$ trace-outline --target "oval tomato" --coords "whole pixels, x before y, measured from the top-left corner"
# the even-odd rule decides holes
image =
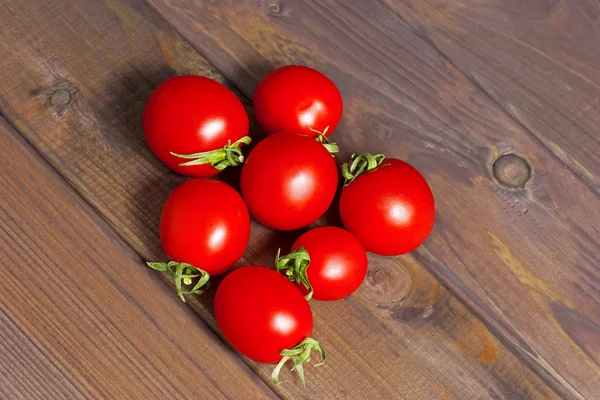
[[[239,164],[244,160],[239,146],[250,143],[248,136],[249,122],[247,114],[242,104],[235,94],[219,82],[200,76],[176,76],[161,83],[153,93],[147,103],[143,117],[143,128],[146,139],[150,148],[161,161],[177,173],[188,176],[204,177],[214,175],[227,166]]]
[[[433,228],[435,217],[434,199],[430,188],[423,176],[412,166],[400,160],[378,156],[377,162],[366,168],[373,169],[354,177],[352,173],[361,169],[361,163],[367,163],[366,155],[360,155],[350,163],[343,166],[343,173],[347,181],[351,181],[343,190],[340,200],[340,213],[343,225],[359,239],[367,251],[386,256],[405,254],[415,249],[423,243]]]
[[[303,292],[309,296],[318,300],[338,300],[346,297],[355,292],[364,280],[367,272],[368,262],[367,255],[363,246],[357,238],[346,230],[336,227],[321,227],[310,230],[299,237],[293,245],[291,254],[277,259],[276,264],[278,270],[285,270],[286,276],[291,280],[300,284]]]
[[[269,227],[280,230],[290,230],[302,228],[318,219],[327,209],[334,198],[338,181],[338,174],[334,160],[325,147],[310,137],[287,133],[277,133],[262,140],[251,152],[242,168],[241,179],[241,191],[251,213],[259,222]]]
[[[183,291],[180,284],[191,284],[191,279],[200,276],[200,283],[205,283],[209,276],[223,273],[240,259],[248,244],[250,233],[250,220],[248,210],[241,196],[231,187],[220,181],[198,178],[184,183],[173,191],[163,207],[160,219],[160,236],[162,247],[169,258],[174,261],[167,263],[148,263],[152,268],[168,271],[175,278],[178,294],[184,301],[182,293],[201,293],[200,289],[201,285],[188,292]]]
[[[308,361],[312,349],[319,351],[323,362],[325,354],[318,342],[311,338],[313,323],[312,313],[309,305],[298,288],[274,270],[259,266],[245,266],[230,273],[219,285],[214,301],[214,310],[216,321],[223,335],[236,350],[253,360],[265,363],[280,363],[273,373],[273,381],[278,381],[277,375],[282,365],[289,359],[300,363]],[[303,382],[302,368],[297,368]]]
[[[261,128],[266,135],[282,132],[297,133],[315,137],[322,133],[326,136],[335,130],[342,116],[343,107],[340,92],[332,81],[320,72],[308,67],[293,65],[279,68],[267,75],[259,84],[254,92],[253,103],[256,118]]]

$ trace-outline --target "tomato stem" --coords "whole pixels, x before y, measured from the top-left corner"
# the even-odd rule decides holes
[[[352,183],[357,177],[380,166],[385,158],[383,154],[379,153],[377,154],[363,153],[359,154],[353,153],[349,162],[343,164],[341,168],[343,177],[345,178],[344,187],[345,187]]]
[[[242,144],[249,145],[252,141],[249,136],[245,136],[233,143],[233,145],[230,140],[223,148],[210,151],[190,154],[181,154],[170,152],[171,155],[185,159],[191,159],[193,160],[179,164],[181,166],[191,166],[205,164],[211,164],[216,169],[220,171],[229,166],[236,166],[244,162],[244,157],[241,148]]]
[[[177,294],[185,304],[184,294],[203,294],[210,286],[209,280],[210,276],[207,272],[192,265],[184,262],[171,261],[167,263],[161,262],[147,262],[146,264],[151,268],[158,271],[165,271],[171,275],[174,278]],[[183,290],[182,285],[191,286],[194,278],[199,278],[191,290],[187,291]]]
[[[310,264],[310,257],[308,252],[303,247],[299,247],[291,253],[282,257],[280,255],[282,249],[278,249],[275,261],[275,266],[278,273],[284,271],[285,276],[293,283],[300,283],[304,285],[308,291],[308,293],[305,297],[306,300],[310,300],[313,295],[313,289],[308,279],[306,271]]]
[[[336,143],[330,142],[326,135],[327,132],[329,128],[329,126],[327,126],[323,131],[323,132],[317,130],[310,127],[308,128],[313,132],[318,133],[318,135],[315,139],[320,143],[322,143],[325,148],[329,151],[332,156],[336,156],[334,155],[339,152],[339,148]]]
[[[320,357],[320,362],[314,365],[315,367],[323,364],[326,359],[326,352],[319,342],[312,338],[309,337],[304,339],[301,343],[291,349],[285,349],[281,351],[282,358],[274,370],[271,376],[274,383],[276,384],[280,384],[279,374],[282,368],[288,360],[292,360],[294,365],[291,370],[296,370],[304,387],[306,385],[304,376],[303,363],[310,361],[310,357],[313,350],[317,351]]]

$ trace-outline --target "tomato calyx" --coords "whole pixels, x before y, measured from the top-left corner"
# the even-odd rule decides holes
[[[327,126],[322,132],[312,128],[313,127],[309,127],[309,130],[318,134],[318,135],[315,139],[325,147],[333,157],[335,154],[339,152],[339,148],[336,143],[332,142],[328,139],[326,135],[329,128],[329,126]]]
[[[313,295],[313,290],[306,273],[307,268],[310,266],[310,256],[304,247],[299,247],[291,253],[282,257],[280,255],[282,249],[278,249],[275,261],[275,265],[277,272],[282,273],[293,283],[300,283],[304,285],[308,291],[308,293],[305,297],[306,300],[310,300]]]
[[[223,148],[209,151],[190,154],[181,154],[170,152],[171,155],[184,159],[192,159],[192,161],[182,162],[179,166],[191,166],[205,164],[210,164],[216,169],[220,171],[229,166],[236,166],[242,164],[244,161],[244,157],[240,147],[243,144],[249,145],[252,141],[249,136],[244,136],[232,144],[230,140]]]
[[[310,361],[311,354],[313,350],[319,354],[320,358],[320,362],[314,365],[316,367],[324,364],[326,357],[326,353],[324,349],[318,341],[309,337],[304,339],[301,343],[291,349],[285,349],[280,352],[283,357],[273,371],[271,377],[274,383],[277,384],[281,383],[279,376],[280,371],[288,360],[293,360],[294,365],[290,371],[297,371],[303,386],[306,386],[304,376],[303,363]]]
[[[158,271],[165,271],[171,275],[174,278],[177,294],[185,304],[184,294],[203,294],[210,286],[209,280],[210,276],[207,272],[192,265],[184,262],[171,261],[167,263],[161,262],[147,262],[146,264],[151,268]],[[199,278],[196,283],[190,291],[184,291],[182,285],[191,286],[195,278]]]
[[[353,153],[349,162],[343,164],[341,168],[342,174],[345,180],[344,187],[348,186],[350,184],[359,176],[380,166],[385,158],[385,156],[380,153],[376,154],[364,153],[359,154]]]

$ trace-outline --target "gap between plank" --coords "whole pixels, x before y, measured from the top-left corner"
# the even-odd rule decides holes
[[[87,207],[105,224],[109,233],[115,236],[122,246],[128,249],[131,253],[136,255],[139,259],[143,261],[141,256],[113,227],[104,217],[94,205],[92,204],[58,171],[54,167],[22,133],[0,109],[0,116],[15,133],[19,135],[20,139],[29,146],[46,165],[50,170],[58,176]],[[264,381],[249,362],[238,353],[231,348],[228,343],[224,341],[219,332],[198,315],[192,307],[186,304],[180,305],[191,309],[193,313],[210,331],[214,333],[216,338],[224,342],[249,369],[259,380]],[[266,386],[274,395],[283,400],[283,397],[270,386],[270,382],[265,382]],[[155,274],[161,281],[163,286],[167,286],[167,291],[172,292],[172,288],[160,277],[160,274]],[[48,360],[54,367],[55,365],[49,358]],[[59,371],[63,375],[59,368]]]
[[[565,165],[570,172],[600,201],[600,194],[593,184],[589,181],[570,164],[558,157],[544,141],[523,124],[523,122],[511,113],[483,87],[479,81],[457,66],[450,57],[445,54],[428,36],[417,31],[395,10],[390,7],[384,2],[384,6],[400,19],[406,28],[416,36],[422,40],[439,54],[453,67],[458,71],[477,89],[505,114],[509,119],[515,123],[531,138],[536,142],[540,144],[543,149],[560,163]]]
[[[572,385],[565,381],[566,385],[562,383],[556,378],[543,368],[534,368],[541,365],[538,362],[534,361],[532,357],[523,351],[511,340],[496,327],[488,323],[484,313],[477,310],[464,301],[460,291],[451,286],[447,285],[434,268],[429,271],[448,288],[449,292],[455,295],[464,305],[468,309],[481,320],[483,324],[511,350],[513,354],[532,370],[538,376],[560,395],[568,394],[574,396],[578,399],[586,400]],[[409,31],[410,31],[426,43],[439,54],[462,75],[512,121],[518,125],[522,130],[536,142],[540,144],[543,149],[562,164],[565,164],[570,172],[593,194],[600,200],[600,193],[597,192],[590,183],[568,164],[564,163],[543,141],[532,132],[517,118],[510,113],[492,96],[488,92],[479,82],[457,66],[443,51],[430,40],[428,36],[420,33],[412,28],[400,14],[384,3],[385,7],[395,14]],[[417,252],[415,252],[415,257],[423,263]],[[556,385],[562,389],[559,392]]]
[[[537,366],[541,367],[541,364],[533,360],[533,358],[518,348],[517,344],[506,335],[502,333],[500,329],[488,323],[484,312],[479,312],[468,304],[462,297],[463,292],[446,283],[446,280],[433,269],[428,268],[422,257],[418,257],[418,252],[414,252],[415,258],[430,271],[439,282],[443,286],[478,319],[489,329],[492,334],[496,337],[520,360],[536,375],[546,382],[551,389],[561,397],[572,396],[578,399],[586,400],[578,391],[567,382],[563,384],[546,370],[542,368],[534,368]],[[429,38],[418,33],[394,10],[384,3],[384,6],[396,15],[408,30],[422,40],[442,57],[479,90],[496,106],[531,137],[540,144],[542,148],[561,163],[565,164],[556,154],[551,151],[547,145],[513,116],[484,89],[479,83],[456,66],[452,60],[433,43]],[[210,57],[192,42],[187,39],[185,32],[174,25],[151,2],[143,1],[168,25],[173,29],[200,55],[209,62],[214,69],[227,79],[228,84],[238,90],[237,95],[253,103],[236,81],[231,79],[212,62]],[[571,166],[567,165],[568,170],[589,190],[600,200],[600,194],[595,191],[586,180],[581,177]]]

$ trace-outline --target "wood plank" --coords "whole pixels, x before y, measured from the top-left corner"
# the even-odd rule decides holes
[[[596,192],[600,195],[600,141],[598,133],[600,122],[600,26],[600,3],[592,1],[567,1],[541,0],[522,2],[513,0],[491,1],[465,1],[435,0],[423,2],[401,1],[388,1],[389,6],[419,35],[432,43],[513,118],[521,124],[542,144]]]
[[[428,43],[416,36],[390,8],[380,2],[286,1],[230,3],[187,0],[152,0],[148,1],[238,87],[249,97],[259,80],[274,67],[292,63],[308,64],[325,72],[339,85],[345,101],[345,117],[334,137],[345,155],[357,151],[386,151],[415,165],[431,183],[437,200],[438,216],[432,237],[414,256],[462,298],[505,342],[559,390],[576,398],[600,398],[600,348],[596,338],[600,336],[600,245],[597,239],[600,233],[599,201],[593,187],[559,161],[555,154],[511,118],[491,98]]]
[[[5,399],[30,398],[191,398],[201,393],[211,398],[234,398],[247,395],[253,398],[278,398],[237,356],[234,355],[196,315],[173,298],[171,289],[155,274],[142,268],[143,263],[63,180],[4,121],[0,119],[0,148],[3,154],[0,172],[0,258],[3,264],[0,273],[0,392]],[[229,376],[236,376],[236,385],[226,385]]]
[[[149,93],[161,81],[174,74],[199,73],[222,79],[189,45],[138,1],[112,2],[88,1],[66,7],[63,2],[44,2],[35,8],[30,1],[13,1],[8,6],[9,14],[0,14],[0,20],[16,20],[9,29],[0,26],[0,33],[16,46],[0,50],[9,68],[0,72],[1,109],[36,148],[144,259],[163,259],[157,232],[160,209],[169,192],[183,179],[172,174],[151,155],[142,138],[140,116]],[[274,388],[280,395],[287,398],[496,398],[556,398],[552,390],[508,351],[468,309],[458,301],[413,258],[389,259],[374,257],[368,281],[355,296],[341,303],[312,303],[317,326],[315,334],[330,352],[328,363],[317,370],[307,370],[308,387],[300,391],[296,383],[288,382]],[[272,263],[277,246],[290,246],[295,234],[276,234],[253,222],[251,243],[242,263]],[[214,327],[211,294],[187,301],[206,322]],[[247,361],[262,379],[268,381],[271,367]],[[235,183],[237,172],[231,171],[228,178]],[[283,378],[292,379],[287,371]]]

